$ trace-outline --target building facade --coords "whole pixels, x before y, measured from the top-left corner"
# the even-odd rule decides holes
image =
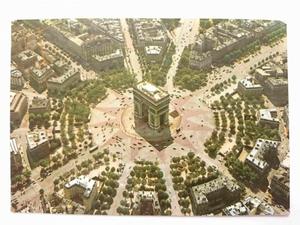
[[[141,82],[135,87],[133,91],[134,101],[134,111],[135,119],[140,120],[147,122],[150,127],[154,129],[158,129],[169,124],[169,105],[170,99],[168,93],[161,89],[147,82]]]
[[[289,208],[290,198],[290,180],[289,169],[280,168],[276,174],[272,177],[270,185],[270,191],[274,199],[278,202]]]
[[[272,77],[268,79],[267,79],[265,83],[264,90],[265,95],[269,98],[272,103],[277,106],[286,106],[284,105],[288,104],[288,80],[285,78],[278,78]]]

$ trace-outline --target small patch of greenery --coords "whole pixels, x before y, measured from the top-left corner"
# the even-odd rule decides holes
[[[103,79],[106,86],[107,87],[120,91],[126,90],[127,89],[133,87],[136,83],[137,82],[134,74],[130,74],[129,72],[122,69],[120,70],[116,70],[110,71],[103,75]]]

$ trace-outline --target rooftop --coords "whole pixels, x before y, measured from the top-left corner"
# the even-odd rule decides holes
[[[10,95],[10,105],[12,105],[14,99],[17,93],[16,92],[12,92],[11,90]]]
[[[151,55],[159,55],[161,53],[162,47],[160,46],[146,46],[145,48],[146,54]]]
[[[259,116],[261,120],[265,120],[269,121],[278,122],[279,124],[279,119],[277,117],[277,110],[275,109],[263,109],[259,110]]]
[[[224,213],[229,216],[230,216],[247,215],[248,213],[248,208],[241,203],[243,202],[238,202],[234,204],[229,206],[224,209],[223,210]]]
[[[287,186],[285,187],[290,187],[290,179],[289,170],[287,169],[285,169],[281,167],[281,168],[278,169],[280,170],[277,170],[272,179],[273,179],[282,184],[283,185]]]
[[[69,189],[75,186],[77,186],[83,189],[83,196],[87,198],[89,198],[90,195],[94,187],[96,181],[88,178],[88,177],[82,175],[77,178],[76,178],[65,184],[65,187]]]
[[[211,56],[211,52],[210,51],[199,54],[198,53],[197,51],[191,51],[190,56],[190,58],[198,61],[202,61],[202,60],[206,59]]]
[[[57,77],[53,77],[48,80],[48,82],[56,83],[61,84],[63,83],[70,78],[80,73],[79,72],[79,71],[74,68],[68,70],[61,76]]]
[[[54,72],[48,64],[47,66],[46,66],[42,68],[34,68],[33,67],[32,72],[36,77],[41,78],[44,76],[48,75],[50,73],[54,73]]]
[[[54,63],[55,66],[60,68],[66,66],[67,64],[68,63],[64,60],[58,59],[60,60],[56,60]]]
[[[50,101],[46,98],[42,98],[37,96],[34,96],[32,100],[32,102],[30,106],[28,107],[33,108],[43,108],[48,106],[49,102]]]
[[[101,56],[97,55],[93,55],[93,56],[96,60],[100,62],[108,60],[117,58],[122,57],[123,57],[123,54],[121,49],[116,49],[115,52],[114,52],[110,54]]]
[[[261,68],[259,68],[255,70],[256,73],[260,75],[265,77],[269,77],[270,76],[270,72],[269,74],[265,69]]]
[[[240,82],[244,87],[248,89],[257,88],[261,88],[263,87],[259,84],[255,84],[254,79],[252,77],[248,76],[246,78],[241,80]]]
[[[109,35],[113,37],[119,41],[122,42],[124,41],[123,33],[121,28],[120,19],[104,18],[100,19],[92,19],[92,22],[95,24],[99,27]]]
[[[46,134],[46,130],[40,130],[36,131],[28,132],[27,136],[27,140],[29,148],[29,150],[33,149],[38,146],[48,141],[48,138]]]
[[[277,150],[279,143],[278,141],[275,141],[263,139],[257,139],[255,146],[253,148],[246,158],[246,160],[250,162],[262,170],[264,170],[268,165],[269,164],[265,161],[264,156],[265,152],[270,150],[273,151],[277,151]]]
[[[137,85],[137,89],[144,93],[146,95],[156,101],[158,101],[162,99],[163,98],[168,96],[168,93],[160,88],[148,82],[144,81],[145,82],[142,82]]]
[[[19,104],[22,104],[27,98],[23,93],[19,92],[15,92],[11,91],[10,94],[10,111],[13,112],[20,106],[22,106]]]
[[[163,27],[160,19],[133,19],[136,32],[137,36],[137,39],[141,41],[164,41],[167,39],[167,35],[164,28]]]
[[[274,210],[269,204],[264,201],[263,201],[256,197],[248,196],[242,201],[238,202],[223,209],[223,211],[226,215],[230,216],[249,215],[272,215],[274,214]]]
[[[22,76],[22,72],[20,70],[14,69],[12,70],[11,71],[11,77],[14,78],[21,78]]]
[[[11,138],[10,141],[10,152],[15,154],[15,155],[19,153],[19,149],[15,138]]]
[[[37,57],[37,55],[34,51],[30,50],[26,50],[18,54],[18,58],[22,61],[24,61],[34,57]]]
[[[281,78],[270,77],[268,80],[268,82],[272,84],[274,86],[287,86],[288,84],[288,80],[285,78],[279,77]]]
[[[243,205],[244,205],[248,208],[250,215],[270,215],[274,215],[275,212],[273,208],[267,203],[256,197],[248,196],[242,201]]]

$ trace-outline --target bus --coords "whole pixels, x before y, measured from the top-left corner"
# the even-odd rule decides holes
[[[249,62],[249,58],[247,58],[243,60],[244,63]]]
[[[98,149],[98,145],[95,145],[89,149],[90,154],[91,153],[97,150]]]

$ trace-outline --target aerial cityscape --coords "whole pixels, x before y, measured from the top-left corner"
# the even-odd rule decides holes
[[[109,215],[218,216],[288,216],[290,207],[290,184],[288,80],[286,24],[280,21],[239,19],[167,19],[141,18],[123,19],[93,18],[17,20],[11,24],[10,126],[11,204],[11,212],[32,213]]]

